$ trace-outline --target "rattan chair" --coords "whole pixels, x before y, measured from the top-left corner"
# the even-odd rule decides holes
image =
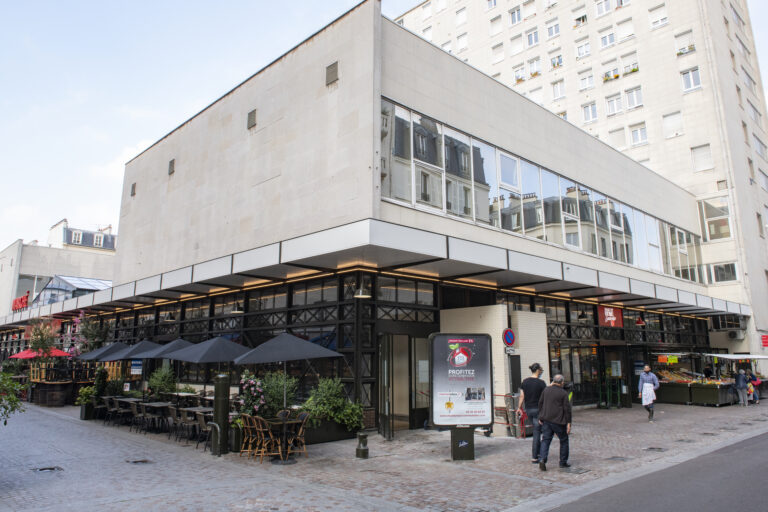
[[[205,439],[204,448],[204,453],[207,448],[210,442],[210,438],[211,428],[206,422],[204,414],[200,412],[196,412],[196,416],[198,428],[198,436],[197,443],[195,448],[197,448],[202,440]]]
[[[310,414],[306,412],[301,412],[297,418],[301,421],[296,428],[291,434],[288,439],[287,450],[287,457],[292,453],[304,453],[305,457],[308,457],[305,440],[305,428]]]
[[[276,455],[283,459],[283,456],[281,444],[279,437],[275,436],[270,427],[269,423],[260,416],[253,417],[255,423],[255,427],[258,437],[258,445],[254,452],[254,457],[259,456],[260,463],[262,463],[264,457],[274,456]]]
[[[255,447],[257,444],[257,434],[253,417],[247,414],[241,414],[242,428],[242,441],[239,454],[241,457],[244,452],[249,457],[254,453]]]
[[[290,417],[291,413],[291,409],[284,409],[279,411],[276,415],[276,417],[282,420],[282,419],[286,419],[286,420]]]

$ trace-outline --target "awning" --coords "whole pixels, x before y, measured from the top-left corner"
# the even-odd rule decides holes
[[[768,359],[768,355],[742,354],[704,354],[702,355],[713,357],[717,357],[721,359],[732,360],[743,360],[747,359],[754,360],[763,360]]]

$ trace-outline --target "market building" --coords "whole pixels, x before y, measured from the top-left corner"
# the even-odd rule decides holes
[[[708,284],[712,297],[753,305],[752,316],[743,324],[733,319],[717,319],[712,325],[712,339],[725,337],[738,342],[735,351],[762,354],[763,336],[768,335],[768,255],[765,233],[768,216],[768,160],[765,97],[746,0],[714,1],[684,0],[649,2],[622,0],[591,0],[571,2],[548,0],[468,1],[425,0],[395,20],[399,24],[492,77],[694,194],[698,202],[701,242],[696,266],[674,272],[681,278]]]
[[[577,404],[630,403],[635,365],[660,353],[735,351],[740,343],[710,336],[711,317],[741,323],[752,317],[751,304],[715,298],[706,282],[686,277],[700,271],[702,246],[696,196],[484,74],[381,16],[379,0],[366,0],[264,68],[148,148],[126,165],[120,219],[121,242],[115,261],[114,287],[0,318],[0,341],[36,317],[74,318],[82,310],[110,326],[110,338],[131,343],[147,338],[164,343],[180,336],[194,343],[221,335],[252,347],[286,330],[344,354],[340,360],[288,366],[302,378],[335,374],[345,383],[348,396],[366,407],[366,423],[402,428],[422,426],[429,407],[428,335],[437,331],[487,333],[493,337],[494,395],[514,392],[526,367],[535,361],[573,381]],[[506,352],[500,336],[505,327],[517,333],[514,351]],[[189,365],[184,380],[206,379],[205,373]]]

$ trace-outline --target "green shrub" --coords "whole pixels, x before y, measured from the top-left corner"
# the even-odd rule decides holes
[[[22,386],[13,380],[10,375],[4,373],[0,373],[0,419],[5,426],[9,417],[14,413],[24,411],[23,405],[18,396],[22,389]]]
[[[103,366],[99,367],[95,370],[94,395],[98,397],[106,396],[106,389],[108,377],[108,372]]]
[[[260,409],[260,416],[267,417],[274,417],[279,411],[283,409],[284,399],[284,375],[282,371],[266,373],[261,380],[265,402]],[[295,402],[296,393],[298,388],[298,378],[291,376],[287,376],[285,382],[286,404],[289,406]]]
[[[311,392],[310,397],[303,406],[303,410],[309,412],[312,425],[317,426],[321,420],[327,420],[334,421],[345,426],[350,431],[362,429],[363,425],[363,410],[360,403],[351,403],[346,397],[343,384],[338,378],[320,378],[316,389]]]
[[[85,386],[80,388],[78,392],[78,396],[75,402],[75,405],[85,405],[91,403],[91,398],[94,396],[95,386]]]
[[[121,379],[114,379],[112,380],[108,380],[105,387],[104,396],[119,396],[123,395],[123,385],[124,381]]]
[[[163,367],[154,371],[149,378],[148,384],[153,394],[164,393],[170,393],[175,391],[177,383],[173,371],[170,367]]]

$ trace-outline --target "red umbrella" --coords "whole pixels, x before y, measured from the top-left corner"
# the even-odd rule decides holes
[[[27,349],[14,355],[10,356],[10,358],[19,359],[32,359],[38,357],[43,357],[45,354],[29,349]],[[68,357],[71,355],[59,349],[54,348],[47,354],[49,358],[50,357]]]

